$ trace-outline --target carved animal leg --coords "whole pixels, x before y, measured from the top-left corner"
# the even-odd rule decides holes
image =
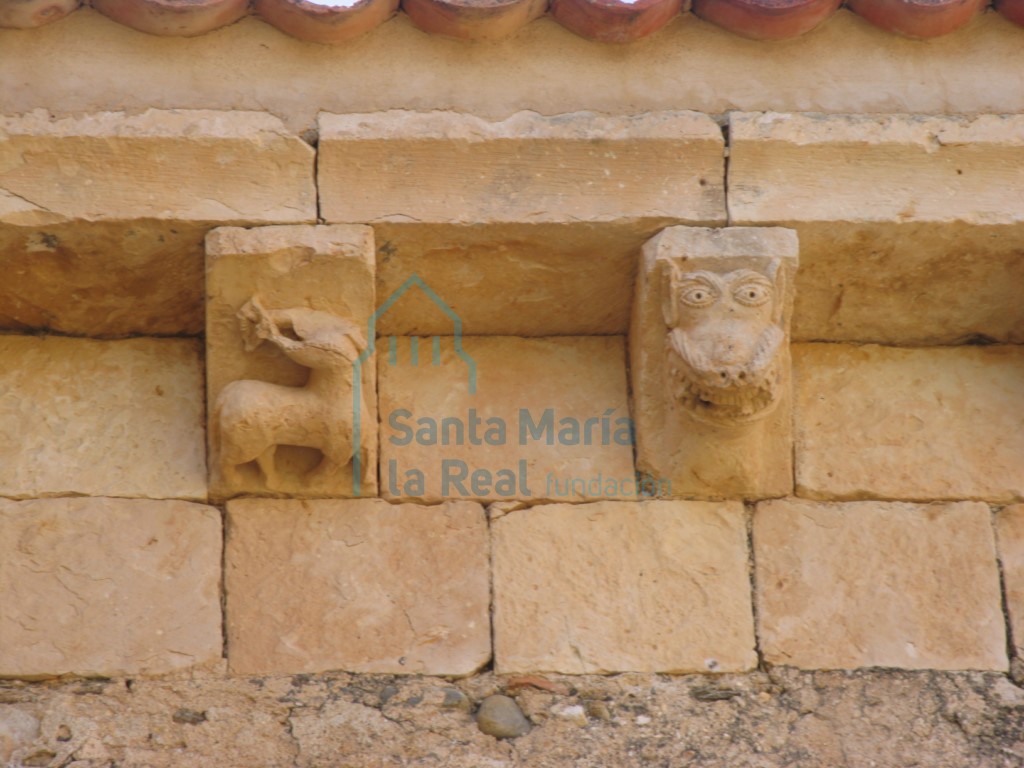
[[[242,478],[237,465],[231,461],[222,458],[219,464],[221,473],[225,483],[236,488],[241,484]]]
[[[268,489],[277,489],[279,484],[275,466],[275,459],[276,445],[272,444],[255,459],[263,476],[265,484]]]
[[[339,462],[333,457],[325,452],[320,462],[311,470],[307,473],[306,478],[308,482],[317,482],[333,475],[339,469],[345,465]]]
[[[362,474],[361,482],[367,484],[375,480],[376,471],[376,467],[371,467],[369,459],[369,449],[361,446],[360,451],[361,474]]]

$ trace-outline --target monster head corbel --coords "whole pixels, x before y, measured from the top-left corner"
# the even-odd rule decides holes
[[[668,263],[661,311],[668,328],[667,342],[668,366],[672,394],[686,412],[699,421],[719,426],[737,426],[763,418],[771,412],[780,400],[782,375],[780,353],[785,337],[783,321],[785,271],[779,259],[773,259],[764,272],[743,268],[724,273],[702,270],[684,272],[677,263]]]

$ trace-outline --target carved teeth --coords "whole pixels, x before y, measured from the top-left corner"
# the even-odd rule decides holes
[[[704,420],[727,422],[747,421],[765,415],[776,402],[773,393],[775,376],[769,375],[759,385],[725,388],[703,387],[688,377],[682,379],[678,399],[686,410]]]

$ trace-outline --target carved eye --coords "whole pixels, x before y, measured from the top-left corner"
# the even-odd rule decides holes
[[[716,292],[709,286],[702,284],[696,284],[686,288],[682,292],[680,296],[681,301],[688,306],[697,307],[704,307],[713,303],[717,297]]]
[[[771,297],[771,288],[766,280],[748,280],[743,282],[734,289],[733,296],[736,301],[746,306],[754,307],[762,305],[768,301]]]

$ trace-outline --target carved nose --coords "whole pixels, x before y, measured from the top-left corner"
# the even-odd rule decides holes
[[[742,385],[747,380],[747,374],[744,370],[732,367],[721,367],[715,370],[715,375],[717,376],[718,382],[721,386],[729,386]]]
[[[737,372],[747,355],[747,349],[742,345],[731,342],[730,343],[720,346],[717,353],[719,372],[725,372],[731,375]]]

